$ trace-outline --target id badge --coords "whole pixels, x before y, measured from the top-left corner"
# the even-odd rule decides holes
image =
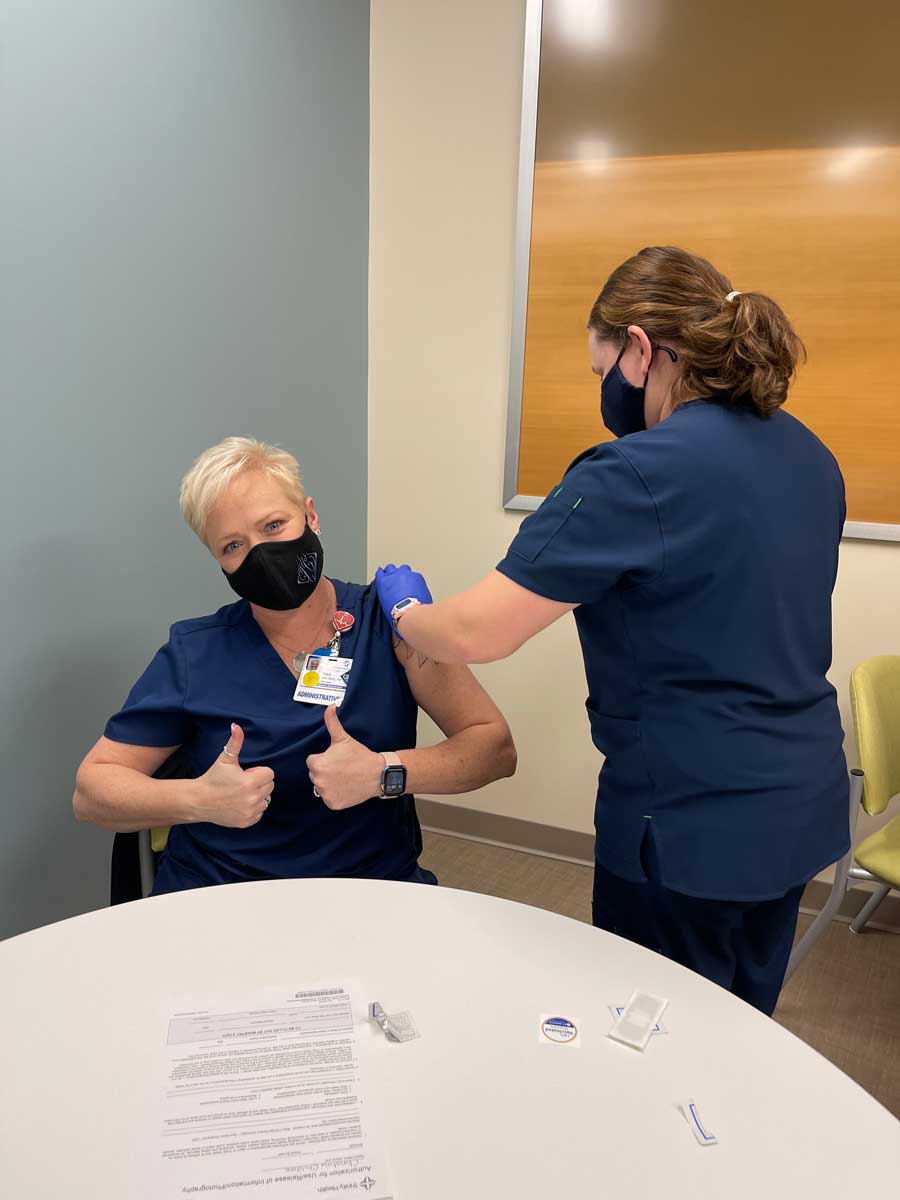
[[[327,707],[331,705],[340,706],[346,693],[353,662],[352,658],[346,658],[311,654],[306,656],[293,698],[294,701],[311,703]]]

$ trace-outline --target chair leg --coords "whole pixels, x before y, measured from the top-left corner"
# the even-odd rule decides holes
[[[819,938],[823,935],[839,908],[847,889],[847,885],[853,854],[852,847],[835,866],[835,876],[831,892],[825,905],[798,943],[794,947],[789,960],[784,982],[788,981]],[[863,771],[855,767],[850,773],[849,808],[849,828],[851,844],[853,837],[864,785]]]
[[[826,930],[839,908],[846,889],[845,879],[841,884],[836,883],[825,905],[816,917],[801,939],[794,947],[790,956],[784,979],[785,985],[818,940]]]
[[[149,830],[141,830],[138,835],[138,841],[140,865],[140,871],[142,898],[148,897],[152,889],[155,876],[153,854],[151,844],[151,834]]]
[[[854,933],[860,933],[885,898],[891,890],[891,884],[879,884],[857,916],[851,923],[849,929]]]

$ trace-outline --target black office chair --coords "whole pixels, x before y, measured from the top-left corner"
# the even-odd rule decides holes
[[[115,833],[111,857],[110,906],[139,899],[149,890],[158,855],[149,846],[149,831],[128,833]],[[182,747],[166,760],[153,776],[158,779],[185,779],[195,777],[187,751]]]

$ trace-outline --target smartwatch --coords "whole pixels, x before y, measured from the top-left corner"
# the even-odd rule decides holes
[[[392,607],[391,614],[391,625],[394,633],[399,635],[398,622],[399,618],[412,607],[421,604],[421,601],[414,597],[408,597],[401,600]]]
[[[397,798],[402,796],[406,793],[407,779],[407,768],[402,764],[398,755],[392,752],[383,752],[382,756],[386,764],[381,774],[381,789],[380,794],[381,798]]]

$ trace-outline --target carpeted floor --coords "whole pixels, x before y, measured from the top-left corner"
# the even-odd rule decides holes
[[[900,935],[868,929],[860,936],[852,935],[844,923],[834,922],[782,993],[775,1019],[846,1072],[900,1118]],[[492,895],[541,907],[589,923],[592,880],[592,868],[426,831],[422,865],[435,872],[444,885]],[[811,918],[801,916],[798,935],[804,931]]]

